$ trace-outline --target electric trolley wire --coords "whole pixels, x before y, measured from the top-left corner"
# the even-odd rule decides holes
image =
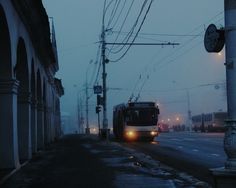
[[[161,65],[166,65],[170,63],[175,61],[189,52],[203,42],[201,41],[203,40],[199,41],[193,46],[188,49],[187,49],[180,54],[175,57],[173,58],[175,59],[169,60],[166,64],[164,60],[168,58],[169,56],[170,58],[170,54],[169,54],[160,60],[156,62],[158,63],[154,63],[154,65],[156,64],[160,66]],[[172,54],[171,52],[171,56],[175,55],[175,54],[186,46],[190,45],[192,41],[193,41],[199,37],[197,36],[203,36],[204,31],[202,31],[195,36],[186,41],[184,44],[175,51]],[[223,19],[219,19],[218,21],[222,20]]]
[[[202,35],[204,31],[200,31],[202,32],[198,33],[191,38],[187,40],[187,41],[182,44],[184,45],[182,45],[173,52],[170,53],[172,54],[167,54],[166,56],[155,63],[152,64],[156,65],[154,64],[160,64],[162,62],[163,65],[164,60],[171,56],[172,56],[182,49],[186,46],[190,45],[191,42],[196,39],[200,36],[204,36]],[[201,29],[204,24],[201,24],[201,25],[197,27],[189,33],[193,33],[196,29],[197,31],[201,26]],[[217,16],[212,17],[214,18]],[[217,15],[219,15],[218,13]]]
[[[187,87],[174,89],[168,89],[160,90],[156,89],[158,90],[152,89],[146,90],[142,90],[142,92],[149,93],[166,93],[173,92],[182,91],[186,91],[187,89],[190,90],[196,89],[201,87],[205,87],[218,85],[222,85],[224,86],[226,84],[225,81],[218,81],[220,82],[205,83],[199,84],[191,87]],[[113,91],[119,92],[123,91],[124,92],[128,92],[133,91],[133,90],[126,88],[120,88]],[[135,91],[140,91],[140,89],[135,89]]]
[[[124,43],[128,43],[128,42],[132,36],[137,25],[141,16],[148,1],[149,0],[145,0],[138,15],[138,16],[135,21],[130,31],[129,32],[124,38],[122,42],[123,43],[125,44],[121,45],[120,49],[115,51],[110,50],[111,53],[116,54],[118,53],[126,47],[126,44]],[[151,1],[149,6],[149,8],[153,1],[154,0],[151,0]],[[135,40],[135,36],[136,36],[138,32],[137,31],[134,37]],[[142,26],[142,22],[143,22],[142,20],[141,24]],[[148,12],[149,10],[149,9],[148,7]],[[147,14],[146,12],[145,16]],[[146,16],[143,17],[146,18]],[[128,49],[130,48],[129,46]]]
[[[100,65],[100,58],[101,44],[99,44],[97,52],[96,59],[94,63],[95,65],[94,72],[93,70],[92,76],[90,80],[89,85],[92,85],[92,83],[95,83],[97,79],[96,74],[97,76],[96,70],[97,68],[97,72],[98,72],[100,68],[99,69]]]
[[[160,33],[144,33],[140,32],[139,35],[142,36],[142,35],[145,36],[161,36],[176,37],[188,37],[201,36],[199,35],[195,34],[197,35],[191,34],[193,35],[189,34],[174,34]],[[127,34],[128,32],[123,31],[123,32],[116,31],[112,30],[113,33],[118,33],[118,32],[123,35]]]
[[[124,2],[121,8],[120,12],[117,17],[114,23],[111,28],[115,28],[115,27],[120,19],[120,15],[121,16],[127,2],[127,0],[124,0]]]
[[[107,4],[107,0],[105,0],[104,4],[103,15],[103,20],[105,20],[105,14],[107,13],[108,9],[112,4],[114,5],[112,10],[111,13],[108,23],[106,27],[106,31],[110,30],[109,29],[109,27],[114,19],[119,8],[121,1],[115,1],[113,0],[108,3],[108,6]],[[143,12],[146,4],[147,4],[148,0],[145,0],[142,5],[141,9],[137,18],[129,33],[130,34],[127,34],[123,41],[124,41],[128,42],[134,31],[135,27],[136,27]],[[147,10],[142,21],[134,38],[132,42],[137,38],[137,35],[141,28],[146,18],[146,16],[150,9],[151,3],[152,5],[153,0],[151,0]],[[130,5],[127,12],[122,24],[120,28],[120,32],[122,30],[124,26],[129,14],[130,14],[130,11],[134,3],[134,0],[133,0]],[[114,27],[118,21],[120,17],[125,5],[126,5],[126,0],[125,0],[122,7],[120,12],[117,17],[113,26]],[[98,77],[100,72],[101,64],[100,62],[98,68],[97,72],[96,77],[94,84],[98,81]],[[119,35],[118,33],[116,40],[118,39]],[[123,56],[126,54],[128,50],[127,50]],[[130,44],[130,46],[129,49],[131,46]]]
[[[101,63],[102,65],[101,58],[98,63],[99,63],[98,70],[97,71],[96,78],[94,82],[94,85],[98,84],[98,79],[101,69]]]
[[[137,37],[139,32],[141,29],[143,25],[147,15],[150,10],[151,6],[153,2],[153,0],[151,0],[147,10],[142,21],[138,30],[139,31],[137,31],[135,36],[131,42],[131,43],[128,47],[126,51],[118,58],[114,60],[109,60],[112,62],[117,62],[123,58],[127,53],[131,47]]]
[[[111,13],[110,18],[107,25],[107,30],[115,17],[117,11],[121,2],[121,0],[116,0],[115,3],[115,4]]]
[[[110,50],[111,53],[116,54],[120,52],[125,46],[125,43],[127,43],[130,39],[133,34],[135,27],[136,27],[140,17],[144,9],[145,5],[147,1],[147,0],[143,3],[143,4],[137,18],[136,19],[131,29],[130,30],[123,39],[122,42],[123,44],[124,42],[124,45],[116,46],[118,47],[114,48],[114,45],[112,45],[112,48]],[[121,49],[115,51],[115,50],[116,49],[119,48]],[[134,0],[131,5],[132,8],[133,4]],[[128,14],[130,11],[129,9]]]
[[[202,41],[198,41],[197,43],[190,48],[189,48],[180,54],[175,57],[173,57],[175,58],[170,60],[166,62],[165,61],[165,65],[164,63],[160,64],[159,65],[159,66],[163,66],[158,68],[163,68],[161,67],[166,66],[180,58],[186,54],[194,49],[201,44],[202,44]]]
[[[129,7],[125,17],[122,24],[121,25],[121,26],[115,39],[114,42],[115,43],[118,39],[123,28],[130,13],[132,7],[134,3],[134,0],[132,0],[132,1]],[[111,52],[114,47],[114,45],[112,45],[112,46],[109,50],[109,54]]]
[[[155,66],[165,65],[169,64],[173,62],[177,59],[183,56],[193,49],[203,41],[198,42],[196,45],[195,45],[183,52],[174,59],[170,60],[166,63],[165,64],[163,63],[165,59],[166,59],[172,56],[176,53],[176,51],[180,51],[182,49],[186,46],[188,45],[194,40],[200,36],[202,36],[202,34],[204,31],[201,32],[195,35],[193,35],[193,37],[186,42],[180,47],[173,53],[167,55],[163,58],[158,61],[156,62],[158,63],[151,63],[154,64],[158,64]],[[183,35],[183,37],[189,36],[192,33],[197,30],[205,24],[201,24],[201,25],[195,28],[188,34]],[[223,13],[223,11],[219,13],[213,17],[207,22],[209,22],[213,20],[219,16]],[[216,21],[218,22],[220,21],[224,18],[221,18]],[[149,65],[146,65],[146,69],[147,69]],[[130,95],[133,95],[133,91],[132,94]],[[140,81],[139,79],[138,82]]]
[[[98,78],[100,73],[101,68],[101,64],[102,64],[100,56],[101,50],[101,44],[100,44],[97,52],[97,56],[96,61],[98,65],[98,67],[96,75],[94,82],[93,86],[94,84],[95,86],[98,82]]]

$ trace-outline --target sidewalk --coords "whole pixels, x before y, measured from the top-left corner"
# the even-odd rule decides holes
[[[47,150],[39,153],[33,157],[33,159],[26,164],[19,170],[9,177],[0,187],[3,188],[82,188],[94,188],[98,187],[111,188],[115,187],[120,188],[153,188],[190,187],[209,187],[206,183],[198,181],[194,178],[183,173],[180,173],[153,160],[148,156],[130,149],[122,147],[119,143],[113,142],[100,141],[96,136],[92,135],[88,136],[84,135],[69,135],[64,137],[56,143],[51,145]]]

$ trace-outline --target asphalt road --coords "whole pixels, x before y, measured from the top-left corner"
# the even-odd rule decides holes
[[[173,133],[166,134],[162,134],[158,137],[156,139],[160,144],[161,147],[169,147],[174,148],[180,152],[182,152],[192,157],[196,158],[197,161],[203,165],[209,168],[214,168],[223,166],[226,159],[226,155],[223,148],[223,138],[224,134],[222,133],[196,133],[176,132],[178,133],[173,132]]]
[[[163,163],[188,173],[198,178],[211,184],[214,182],[209,169],[220,167],[224,166],[224,162],[226,161],[226,155],[223,148],[223,133],[203,133],[175,132],[171,132],[169,133],[163,133],[158,136],[155,140],[155,142],[144,142],[124,143],[125,146],[133,148],[141,151],[151,156],[155,159],[160,161]]]

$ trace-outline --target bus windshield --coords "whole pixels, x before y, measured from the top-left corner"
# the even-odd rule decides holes
[[[137,108],[133,109],[128,109],[126,112],[126,114],[125,119],[128,125],[135,126],[149,126],[156,125],[157,123],[157,109],[153,108],[149,108],[141,109],[143,108],[136,109]]]

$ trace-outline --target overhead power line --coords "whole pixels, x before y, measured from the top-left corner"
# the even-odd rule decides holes
[[[175,61],[181,57],[185,55],[192,50],[203,41],[198,42],[194,45],[188,49],[185,50],[181,53],[176,55],[174,58],[170,59],[168,59],[175,55],[178,51],[182,50],[185,47],[189,45],[196,39],[203,36],[203,30],[200,32],[196,34],[192,34],[195,33],[193,32],[200,29],[198,28],[203,28],[205,24],[207,24],[217,18],[224,13],[222,11],[208,20],[209,21],[205,23],[198,26],[188,33],[179,35],[179,37],[192,37],[185,42],[178,48],[175,51],[168,54],[166,56],[155,62],[151,62],[152,65],[156,67],[162,65],[162,67],[163,67]],[[140,33],[140,35],[154,35],[158,35],[160,34],[150,33],[152,34],[146,33]],[[143,72],[143,70],[148,69],[149,65],[146,65],[146,68],[143,68],[141,71],[140,76]],[[223,18],[221,18],[214,22],[218,22],[222,21]],[[151,73],[152,72],[147,73],[150,75]],[[138,80],[139,83],[142,80]],[[173,36],[175,35],[171,35],[169,36]],[[150,69],[153,70],[153,69],[154,68]],[[165,35],[164,33],[163,36]],[[132,91],[132,93],[131,96],[133,93]],[[115,30],[114,32],[116,32]]]
[[[165,33],[167,34],[163,33],[139,33],[139,35],[148,36],[163,36],[178,37],[190,37],[199,36],[203,36],[201,35],[187,34],[169,34]],[[120,32],[120,34],[124,34],[122,35],[129,33],[127,32]],[[116,31],[112,30],[113,33],[119,33],[119,31]]]
[[[129,14],[134,3],[134,0],[132,0],[132,1],[129,7],[124,19],[122,24],[121,25],[117,35],[114,41],[115,43],[117,41],[123,28],[125,24]],[[114,46],[113,45],[109,51],[109,53],[110,53]]]
[[[169,45],[174,45],[172,46],[177,45],[181,44],[179,43],[173,43],[169,42],[165,43],[133,43],[135,42],[131,43],[111,43],[107,42],[106,45],[131,45],[129,46],[136,45],[140,45],[144,46],[145,45],[150,45],[148,46],[153,45],[158,45],[162,46]]]
[[[145,0],[142,5],[141,10],[140,10],[138,15],[132,27],[128,33],[127,34],[122,41],[122,43],[127,43],[129,41],[133,34],[135,30],[135,28],[136,28],[141,16],[148,1],[149,0]],[[113,48],[110,49],[110,51],[111,53],[116,54],[120,52],[124,49],[125,45],[124,45],[120,47],[121,48],[115,51],[111,49]],[[152,3],[152,0],[151,1],[150,3]],[[132,3],[131,6],[133,5]],[[136,31],[136,33],[135,36],[137,33]]]
[[[147,15],[150,10],[151,6],[153,2],[153,0],[151,0],[149,4],[148,9],[147,9],[143,19],[138,29],[138,31],[137,31],[135,36],[125,52],[118,58],[114,60],[109,60],[112,62],[117,62],[123,58],[127,53],[131,47],[138,35],[138,34],[140,31],[143,25]]]
[[[111,12],[111,13],[107,26],[108,29],[113,20],[115,16],[118,9],[119,5],[121,1],[122,0],[115,0],[115,3],[112,11]]]

